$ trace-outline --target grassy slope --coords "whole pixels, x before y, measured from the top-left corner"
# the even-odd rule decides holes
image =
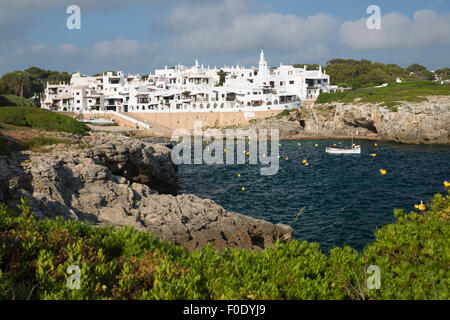
[[[107,227],[98,228],[75,221],[65,221],[61,219],[36,221],[29,213],[29,207],[23,200],[20,213],[0,205],[0,298],[69,299],[251,299],[449,299],[449,285],[450,193],[447,197],[437,194],[425,211],[406,214],[401,210],[396,211],[396,223],[385,226],[376,233],[376,241],[366,246],[364,252],[358,253],[348,247],[332,249],[329,258],[321,252],[317,244],[310,244],[304,241],[293,241],[287,244],[277,243],[274,248],[268,248],[261,252],[242,250],[226,250],[220,254],[210,247],[200,251],[188,251],[169,243],[164,243],[145,232],[136,231],[128,227],[119,228]],[[366,289],[364,270],[370,265],[378,265],[381,270],[381,290]],[[81,290],[67,290],[66,283],[68,266],[76,264],[81,268]]]
[[[11,125],[28,127],[48,131],[54,131],[67,132],[77,134],[85,134],[91,129],[82,123],[68,116],[59,114],[46,110],[33,107],[21,106],[17,107],[0,107],[0,123],[10,124]]]
[[[10,94],[6,95],[0,95],[0,106],[27,106],[31,107],[35,105],[29,100],[25,98],[18,96]]]
[[[443,85],[432,82],[422,81],[414,81],[416,82],[392,83],[383,88],[363,88],[347,92],[339,92],[334,94],[324,93],[320,94],[316,102],[318,104],[336,102],[341,102],[348,103],[353,102],[357,99],[361,99],[359,103],[380,103],[386,106],[390,107],[401,104],[402,101],[411,102],[418,102],[426,100],[425,96],[440,95],[450,95],[450,85],[448,84]]]

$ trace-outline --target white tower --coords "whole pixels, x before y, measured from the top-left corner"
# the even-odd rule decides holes
[[[266,77],[269,75],[269,71],[267,65],[267,63],[265,59],[263,48],[261,48],[260,59],[259,64],[259,68],[258,75],[261,77]]]

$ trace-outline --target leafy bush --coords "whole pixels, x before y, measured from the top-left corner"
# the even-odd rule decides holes
[[[23,199],[19,213],[0,204],[0,298],[7,299],[176,299],[449,299],[449,279],[448,275],[450,230],[449,226],[450,206],[450,194],[445,197],[437,193],[426,211],[406,214],[401,210],[395,210],[396,222],[386,226],[376,232],[376,241],[368,246],[360,253],[348,247],[332,249],[328,257],[320,251],[319,246],[305,241],[277,242],[273,248],[267,248],[261,252],[236,249],[218,252],[209,246],[202,250],[187,251],[170,243],[165,243],[146,232],[136,231],[129,227],[96,227],[76,221],[65,221],[61,218],[37,220],[30,214],[27,202]],[[381,288],[369,290],[365,285],[368,275],[365,270],[370,265],[377,265],[381,271]],[[81,270],[81,289],[68,290],[66,283],[68,276],[67,267],[76,264]]]
[[[24,107],[4,107],[0,108],[0,123],[4,123],[19,126],[23,126],[50,131],[59,131],[85,135],[90,129],[84,124],[68,116],[59,114],[46,110],[33,107]]]

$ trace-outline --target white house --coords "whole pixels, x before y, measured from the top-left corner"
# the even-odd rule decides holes
[[[69,111],[78,113],[109,110],[119,112],[209,112],[229,110],[280,110],[300,107],[302,100],[315,99],[322,92],[331,92],[329,76],[325,74],[321,67],[317,70],[309,70],[281,64],[278,68],[269,68],[262,49],[258,67],[247,68],[237,65],[233,67],[225,66],[220,69],[205,67],[196,60],[194,66],[188,67],[177,65],[171,68],[158,69],[144,80],[140,75],[125,75],[121,70],[115,74],[108,72],[96,77],[88,76],[83,76],[78,73],[74,73],[69,84],[47,85],[41,99],[41,107],[59,111]],[[220,78],[218,74],[221,69],[225,73],[225,83],[219,87]]]

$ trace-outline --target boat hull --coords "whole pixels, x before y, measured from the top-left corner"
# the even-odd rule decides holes
[[[335,154],[361,154],[361,149],[358,145],[357,147],[350,149],[329,148],[327,146],[326,150],[326,153]]]

